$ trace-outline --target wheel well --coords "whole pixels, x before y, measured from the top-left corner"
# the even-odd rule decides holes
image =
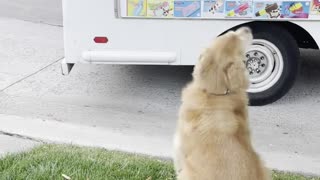
[[[271,22],[262,22],[252,21],[254,22],[245,23],[234,27],[220,34],[220,35],[224,34],[230,30],[234,30],[237,29],[242,26],[247,26],[253,29],[254,31],[254,27],[256,27],[263,24],[273,25],[280,26],[286,29],[295,39],[300,49],[301,48],[306,48],[315,49],[319,49],[319,47],[312,36],[308,33],[305,29],[298,25],[287,21]]]

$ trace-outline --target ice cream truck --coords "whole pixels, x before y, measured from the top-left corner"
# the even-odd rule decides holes
[[[306,48],[319,49],[320,41],[320,0],[63,0],[63,15],[64,37],[65,57],[62,63],[62,74],[68,74],[76,63],[99,64],[153,65],[194,65],[198,58],[201,51],[216,37],[230,30],[234,30],[242,26],[251,27],[254,37],[253,44],[246,54],[244,61],[250,77],[250,86],[247,91],[250,99],[250,105],[263,105],[271,103],[279,99],[288,92],[294,83],[299,69],[299,48]]]

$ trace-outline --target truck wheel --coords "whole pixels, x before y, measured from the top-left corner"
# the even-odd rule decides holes
[[[279,99],[287,93],[293,85],[295,81],[298,72],[300,52],[296,41],[286,30],[280,27],[271,25],[267,26],[261,24],[253,29],[254,38],[252,47],[247,51],[245,63],[248,71],[249,72],[250,86],[247,91],[249,95],[250,105],[256,106],[261,105],[265,105],[274,102]]]

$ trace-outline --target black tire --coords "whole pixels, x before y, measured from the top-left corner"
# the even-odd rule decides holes
[[[255,26],[251,27],[253,33],[254,39],[262,39],[270,42],[276,46],[282,54],[283,60],[283,71],[279,79],[273,86],[268,89],[261,92],[253,93],[249,93],[249,101],[251,106],[259,106],[268,104],[272,103],[276,101],[282,97],[290,90],[294,83],[298,73],[299,67],[299,61],[300,53],[299,48],[296,41],[288,31],[280,26],[276,25],[259,23]]]

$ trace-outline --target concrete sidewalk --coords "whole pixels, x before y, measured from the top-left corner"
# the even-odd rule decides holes
[[[109,129],[64,123],[55,121],[47,121],[39,119],[31,119],[13,116],[4,115],[0,114],[0,118],[2,122],[0,129],[0,131],[39,140],[56,143],[64,143],[80,145],[84,146],[101,147],[113,150],[119,150],[168,158],[172,158],[172,138],[142,136],[137,134],[135,135],[130,135],[113,131]],[[280,170],[320,176],[320,155],[312,157],[298,155],[281,152],[259,152],[269,168]]]
[[[0,16],[0,88],[0,92],[20,81],[41,70],[47,66],[58,61],[64,56],[62,29],[61,27],[52,26],[44,24],[23,21],[14,19],[2,18]]]

